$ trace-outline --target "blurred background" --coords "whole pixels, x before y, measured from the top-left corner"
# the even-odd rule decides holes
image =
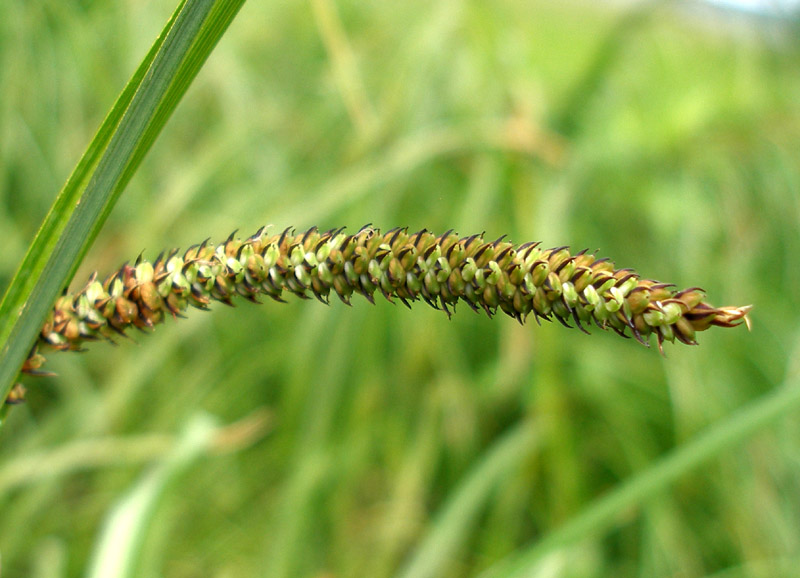
[[[261,226],[425,228],[592,249],[649,278],[706,289],[714,305],[753,305],[752,328],[700,333],[698,348],[667,344],[666,355],[596,329],[591,336],[553,324],[520,326],[505,316],[490,319],[461,308],[452,320],[420,303],[411,311],[385,302],[323,305],[315,301],[217,307],[115,347],[98,342],[83,354],[51,354],[48,366],[58,377],[26,380],[29,403],[16,408],[0,434],[0,552],[3,578],[85,576],[107,540],[120,539],[110,521],[139,490],[151,499],[135,529],[135,576],[196,577],[467,577],[519,555],[704,430],[777,388],[798,368],[800,292],[800,19],[789,4],[747,10],[690,2],[495,1],[251,2],[244,6],[116,207],[72,286],[77,289],[92,271],[108,272],[139,254],[252,232]],[[46,212],[113,102],[171,13],[171,2],[0,2],[0,288],[4,290]],[[767,577],[800,576],[800,426],[796,412],[615,518],[614,522],[550,552],[527,576]],[[199,422],[216,424],[209,441],[179,460],[188,427]]]

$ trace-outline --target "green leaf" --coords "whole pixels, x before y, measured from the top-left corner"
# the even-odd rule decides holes
[[[183,0],[124,89],[55,201],[0,304],[0,399],[5,399],[49,311],[58,295],[69,282],[122,192],[208,56],[245,0]]]

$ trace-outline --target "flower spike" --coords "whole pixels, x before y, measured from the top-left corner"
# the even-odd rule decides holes
[[[747,315],[751,307],[715,307],[707,303],[705,293],[697,287],[678,291],[672,285],[642,278],[630,269],[616,269],[612,262],[585,250],[572,255],[567,246],[542,250],[538,243],[511,244],[503,237],[487,242],[482,234],[460,237],[451,230],[437,236],[425,229],[411,234],[402,226],[383,233],[369,224],[350,236],[341,228],[320,232],[315,226],[299,234],[290,228],[272,236],[264,226],[244,241],[233,234],[216,246],[207,240],[180,253],[177,249],[160,253],[153,264],[140,255],[132,265],[127,263],[100,283],[94,273],[80,291],[60,297],[45,322],[37,343],[21,370],[36,374],[44,361],[41,349],[80,350],[86,341],[104,339],[108,341],[132,327],[147,331],[168,318],[180,318],[189,306],[205,310],[213,300],[232,306],[236,296],[256,302],[262,294],[282,303],[285,292],[306,299],[312,295],[327,304],[332,293],[349,306],[352,294],[361,294],[372,303],[377,291],[392,303],[395,297],[405,304],[421,299],[450,316],[459,302],[491,316],[499,310],[523,323],[531,314],[537,322],[553,319],[587,333],[591,324],[647,344],[654,334],[660,350],[664,341],[696,345],[696,333],[714,326],[730,327],[749,322]]]

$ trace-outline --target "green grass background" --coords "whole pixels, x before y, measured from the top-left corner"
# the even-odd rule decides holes
[[[664,2],[634,13],[572,1],[341,3],[246,3],[122,197],[73,284],[77,288],[93,269],[105,273],[128,259],[260,227],[404,226],[469,233],[593,249],[644,275],[684,286],[702,285],[716,305],[754,304],[753,330],[717,330],[699,335],[700,347],[666,346],[666,356],[596,329],[591,337],[553,324],[520,326],[508,318],[489,319],[461,308],[452,320],[420,303],[413,310],[355,299],[353,307],[296,301],[200,312],[119,347],[95,344],[83,355],[52,354],[48,365],[59,377],[27,380],[29,403],[14,410],[0,435],[0,553],[3,578],[84,576],[105,535],[110,513],[176,446],[183,430],[199,414],[211,414],[221,426],[211,445],[164,484],[150,519],[141,524],[134,576],[205,577],[472,576],[522,552],[588,511],[604,496],[715,425],[798,375],[800,291],[800,44],[794,31],[771,24],[722,26]],[[30,2],[0,3],[0,287],[5,288],[56,193],[174,6],[153,2]],[[800,566],[800,427],[796,411],[617,515],[549,554],[529,572],[531,576],[797,577]]]

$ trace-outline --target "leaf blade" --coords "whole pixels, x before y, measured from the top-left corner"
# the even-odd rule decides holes
[[[182,0],[117,100],[51,208],[0,304],[0,399],[5,399],[53,302],[71,278],[117,200],[201,67],[245,0]]]

